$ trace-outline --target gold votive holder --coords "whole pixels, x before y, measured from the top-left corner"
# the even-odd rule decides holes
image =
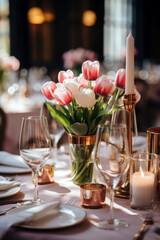
[[[45,165],[38,173],[38,184],[42,184],[53,183],[54,181],[54,172],[55,168],[54,170],[54,165]]]
[[[99,184],[94,183],[90,184],[87,184],[81,185],[80,189],[81,205],[82,207],[87,208],[91,208],[95,209],[97,208],[101,208],[105,206],[106,188],[106,186],[102,184]]]
[[[38,175],[38,184],[44,184],[53,183],[54,181],[54,177],[55,165],[54,158],[50,157],[52,158],[49,158],[44,166],[39,170]]]
[[[157,176],[157,181],[156,196],[156,200],[160,201],[160,127],[151,127],[147,129],[147,152],[150,153],[154,153],[158,155],[159,155],[158,169]]]

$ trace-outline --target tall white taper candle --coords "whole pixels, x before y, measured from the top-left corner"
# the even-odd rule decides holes
[[[135,89],[134,84],[134,39],[131,33],[129,33],[129,34],[126,41],[126,79],[125,90],[125,94],[133,94],[134,92],[134,87]]]

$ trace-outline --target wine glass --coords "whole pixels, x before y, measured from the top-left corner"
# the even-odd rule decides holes
[[[126,111],[124,107],[123,107],[119,109],[112,114],[111,122],[114,123],[121,123],[126,125],[127,123],[126,115]],[[132,129],[133,141],[133,145],[135,144],[136,140],[136,139],[138,136],[137,122],[136,117],[136,113],[134,109],[133,114],[133,120],[132,118],[133,124]]]
[[[126,178],[122,184],[122,182],[118,185],[117,186],[115,190],[115,195],[116,197],[125,198],[129,198],[129,170],[126,177]],[[127,115],[126,111],[124,107],[122,107],[112,114],[111,123],[124,124],[127,126]],[[133,117],[132,122],[133,120],[132,127],[132,142],[133,150],[135,150],[136,145],[138,138],[138,131],[137,127],[136,114],[134,109],[133,113]]]
[[[49,132],[52,143],[52,153],[54,161],[58,160],[57,159],[57,153],[58,147],[58,143],[62,136],[65,132],[65,131],[61,124],[56,121],[51,115],[46,105],[47,104],[43,104],[43,106],[42,106],[40,115],[42,116],[46,116],[48,121],[49,128]],[[56,106],[57,105],[53,106],[56,107]]]
[[[35,188],[35,194],[34,198],[31,203],[33,204],[37,204],[41,203],[38,193],[37,184],[38,186],[38,171],[43,167],[50,155],[51,151],[51,145],[49,133],[48,128],[47,118],[43,116],[37,116],[33,117],[28,117],[22,118],[22,122],[21,127],[19,144],[20,154],[22,158],[28,165],[32,170],[32,177],[34,178],[33,181]]]
[[[96,141],[93,156],[97,169],[104,182],[107,184],[110,191],[110,214],[109,219],[103,220],[104,221],[99,220],[95,220],[93,223],[98,227],[110,230],[116,230],[123,227],[127,227],[129,225],[123,221],[114,218],[113,212],[114,198],[114,190],[119,182],[124,177],[127,172],[129,168],[129,159],[124,152],[127,146],[126,130],[126,126],[123,124],[115,124],[110,123],[98,126],[96,137]]]

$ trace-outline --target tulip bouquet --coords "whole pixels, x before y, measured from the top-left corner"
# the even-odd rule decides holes
[[[82,73],[76,78],[71,70],[64,71],[60,71],[58,75],[58,83],[50,82],[46,82],[41,89],[43,94],[47,99],[46,103],[52,117],[62,125],[68,134],[79,136],[92,136],[96,134],[98,124],[102,124],[105,123],[109,116],[124,105],[117,101],[123,97],[125,85],[125,69],[120,69],[116,75],[115,81],[108,78],[106,74],[99,77],[100,71],[100,65],[98,61],[92,62],[88,60],[82,64]],[[72,163],[72,173],[73,179],[78,185],[91,181],[91,173],[93,170],[93,164],[91,164],[91,154],[94,146],[88,146],[84,149],[82,145],[73,145],[71,151],[75,159]]]
[[[58,75],[58,83],[51,81],[44,84],[41,89],[43,94],[47,99],[46,103],[49,110],[53,118],[57,121],[63,126],[67,133],[78,135],[92,135],[96,134],[98,124],[103,124],[112,113],[124,105],[117,105],[118,100],[122,97],[124,93],[125,81],[125,70],[121,69],[117,74],[116,81],[111,80],[105,75],[98,77],[100,72],[100,65],[98,61],[90,62],[92,61],[85,61],[82,66],[82,73],[76,78],[71,70],[64,71],[60,71]],[[103,101],[106,97],[110,97],[107,101]],[[54,107],[55,103],[57,107]]]

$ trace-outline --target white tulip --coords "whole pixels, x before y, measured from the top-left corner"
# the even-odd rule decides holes
[[[72,78],[74,79],[66,79],[63,81],[63,85],[67,88],[72,92],[72,97],[75,98],[79,90],[79,86],[77,78]]]
[[[76,97],[75,98],[76,101],[81,107],[90,108],[94,106],[96,102],[95,94],[93,90],[89,88],[80,88],[80,89]]]

